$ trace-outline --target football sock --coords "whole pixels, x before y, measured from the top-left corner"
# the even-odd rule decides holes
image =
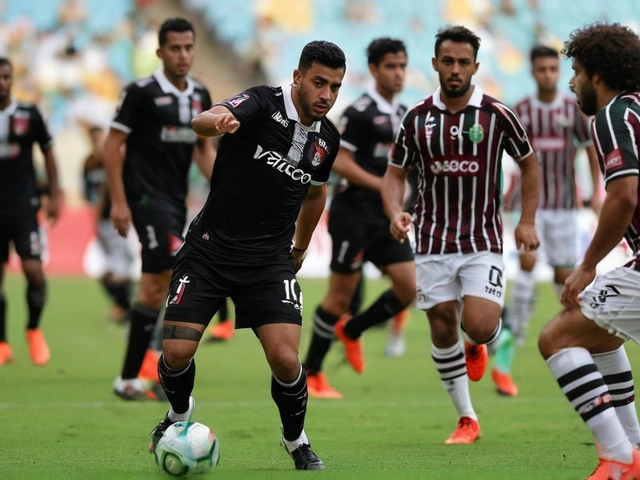
[[[159,313],[158,310],[151,309],[137,303],[134,307],[131,313],[129,335],[127,349],[121,375],[122,379],[129,379],[136,378],[142,365],[145,354],[150,342]]]
[[[113,286],[113,282],[107,281],[106,277],[104,277],[99,280],[101,284],[111,301],[115,303],[115,294]]]
[[[513,335],[517,338],[521,338],[525,335],[531,312],[532,305],[535,294],[535,281],[533,272],[528,272],[523,270],[519,270],[516,277],[515,282],[511,291],[511,296],[509,306],[509,310]]]
[[[362,304],[362,300],[364,296],[364,281],[362,275],[355,290],[350,302],[348,309],[349,312],[352,316],[358,314],[361,308]]]
[[[632,462],[632,452],[633,448],[618,418],[609,394],[607,386],[592,357],[585,348],[573,348],[564,349],[548,358],[547,362],[564,394],[594,435],[600,458],[605,458],[627,463]]]
[[[172,408],[172,412],[178,414],[186,413],[189,407],[189,398],[193,390],[196,370],[195,359],[191,359],[189,363],[184,368],[177,370],[170,368],[166,363],[163,355],[161,355],[158,364],[158,372],[162,387]],[[179,420],[174,418],[170,416],[171,420]]]
[[[113,302],[121,308],[128,311],[131,307],[131,296],[132,286],[130,281],[126,281],[122,282],[118,282],[111,285]]]
[[[339,317],[333,315],[323,310],[321,306],[318,306],[313,317],[313,331],[311,341],[304,366],[311,373],[316,373],[322,371],[322,364],[335,338],[334,333],[334,327]]]
[[[629,361],[625,350],[623,346],[613,352],[591,355],[606,384],[611,397],[614,408],[622,426],[630,442],[635,445],[640,445],[640,428],[634,400],[634,381]]]
[[[503,328],[496,341],[495,360],[495,367],[502,373],[510,373],[513,362],[515,347],[513,335],[508,328]]]
[[[27,329],[36,329],[39,327],[42,311],[46,301],[46,284],[44,283],[40,286],[34,286],[30,284],[27,287],[27,293],[26,293],[28,308],[28,315],[29,313]]]
[[[462,343],[456,341],[456,344],[447,348],[439,348],[434,345],[431,348],[431,354],[434,361],[444,387],[447,391],[459,416],[466,416],[477,420],[477,416],[472,406],[469,391],[469,381],[466,366],[464,349]]]
[[[286,447],[288,452],[291,452],[303,444],[309,444],[309,441],[304,430],[303,430],[299,438],[295,440],[291,441],[287,440],[283,437],[283,443],[284,443]]]
[[[344,328],[345,334],[352,339],[356,339],[360,337],[364,331],[373,326],[386,321],[406,308],[408,306],[399,301],[391,290],[387,290],[365,311],[351,318],[346,324]]]
[[[554,283],[553,287],[554,293],[555,293],[558,300],[560,300],[561,296],[564,286],[564,284],[562,284]]]
[[[219,323],[224,322],[229,319],[228,299],[224,299],[221,303],[218,312],[218,321]]]
[[[300,371],[297,378],[294,382],[287,384],[281,381],[272,373],[271,390],[272,397],[278,408],[283,428],[283,436],[285,440],[292,441],[299,439],[303,431],[307,407],[308,394],[307,387],[307,378],[305,370],[300,365]]]
[[[0,291],[0,342],[4,342],[7,340],[6,337],[6,300],[4,294]]]

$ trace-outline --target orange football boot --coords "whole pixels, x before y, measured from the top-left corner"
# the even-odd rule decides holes
[[[480,436],[480,427],[478,421],[466,416],[464,416],[459,418],[456,429],[444,443],[447,444],[470,444],[475,442]]]
[[[26,330],[26,337],[29,348],[31,360],[35,365],[42,366],[46,365],[50,359],[50,351],[45,339],[42,331],[39,327],[35,329],[30,329]]]
[[[8,342],[4,341],[0,343],[0,365],[3,365],[9,363],[13,360],[13,355],[12,350]]]
[[[482,378],[487,369],[489,358],[487,347],[486,345],[472,345],[465,340],[465,352],[467,372],[470,380],[478,382]]]
[[[501,373],[498,369],[494,368],[492,371],[492,379],[497,389],[498,393],[502,395],[514,397],[518,395],[518,389],[517,385],[513,381],[512,376],[508,373]]]
[[[335,325],[334,330],[336,337],[345,345],[345,356],[352,367],[357,373],[361,373],[364,371],[365,365],[362,346],[360,339],[352,339],[347,336],[344,331],[345,326],[350,316],[348,315],[343,315]]]
[[[312,374],[307,371],[307,383],[309,396],[313,398],[332,399],[342,399],[343,395],[332,387],[328,382],[325,375],[323,373],[319,372]]]
[[[601,459],[596,469],[586,480],[640,480],[640,452],[634,448],[632,455],[632,462],[628,464],[608,459]]]
[[[234,336],[235,332],[235,328],[232,319],[227,319],[222,322],[219,322],[212,326],[210,330],[210,334],[213,340],[221,341],[225,341],[230,339]]]
[[[143,380],[148,380],[152,382],[160,382],[158,371],[159,354],[151,349],[147,349],[142,365],[139,372],[139,377]]]

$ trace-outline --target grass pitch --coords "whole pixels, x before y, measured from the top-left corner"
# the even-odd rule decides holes
[[[428,324],[423,313],[414,309],[407,330],[407,355],[402,358],[387,359],[383,354],[387,329],[375,329],[364,334],[367,365],[365,373],[357,376],[343,361],[340,345],[335,344],[324,365],[332,385],[346,396],[340,401],[310,399],[306,428],[315,450],[327,465],[326,472],[297,472],[279,442],[279,416],[270,396],[270,373],[258,342],[250,331],[240,331],[230,343],[202,343],[197,355],[196,410],[193,419],[211,426],[221,441],[221,462],[210,476],[221,479],[286,479],[320,475],[324,479],[546,479],[577,479],[587,477],[598,461],[591,435],[561,393],[536,348],[537,332],[560,308],[549,285],[543,285],[526,346],[517,350],[514,377],[521,390],[519,398],[498,397],[488,376],[470,388],[484,436],[471,446],[446,446],[442,444],[456,425],[456,414],[440,382],[430,356]],[[23,331],[25,321],[24,280],[10,275],[6,280],[9,340],[14,350],[14,363],[0,367],[0,479],[158,479],[170,477],[160,471],[147,451],[148,433],[166,413],[167,404],[126,402],[114,397],[111,387],[124,355],[126,329],[104,321],[108,305],[96,281],[77,278],[50,278],[49,299],[42,324],[53,355],[49,365],[41,369],[30,364]],[[311,314],[325,292],[326,280],[301,279],[306,308],[301,357],[306,353],[311,329]],[[367,301],[371,301],[386,285],[382,279],[368,282]],[[627,346],[632,365],[640,361],[640,351],[632,344]]]

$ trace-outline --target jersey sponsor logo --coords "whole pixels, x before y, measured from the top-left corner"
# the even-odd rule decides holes
[[[165,95],[167,96],[155,97],[154,101],[157,106],[167,106],[172,104],[173,102],[173,97],[169,95]]]
[[[376,125],[381,125],[389,122],[390,120],[389,116],[387,115],[378,115],[373,118],[373,124]]]
[[[19,144],[15,143],[0,143],[0,160],[11,160],[19,157],[21,152],[21,148]]]
[[[284,127],[286,128],[289,126],[289,122],[285,117],[284,118],[282,114],[279,110],[275,112],[274,113],[271,117],[273,119]]]
[[[309,160],[313,167],[317,167],[324,161],[328,154],[328,147],[326,141],[321,138],[315,138],[311,143],[308,154]]]
[[[605,171],[610,171],[608,170],[616,169],[623,166],[624,164],[622,153],[620,149],[617,148],[607,154],[605,158]]]
[[[480,170],[480,164],[474,160],[434,160],[430,167],[433,174],[437,175],[439,174],[457,176],[475,176]]]
[[[302,184],[308,184],[311,180],[311,174],[307,173],[288,162],[282,154],[274,151],[265,151],[259,144],[254,155],[254,159],[265,160],[267,165],[291,178],[293,180]]]
[[[249,99],[249,95],[243,93],[235,96],[223,102],[229,104],[232,108],[236,108],[237,107],[244,102]]]
[[[161,141],[169,143],[185,143],[194,144],[197,140],[197,134],[189,127],[184,126],[180,127],[170,126],[163,126],[161,132]]]
[[[540,137],[535,137],[532,142],[534,149],[538,152],[552,152],[563,151],[566,146],[566,137]]]

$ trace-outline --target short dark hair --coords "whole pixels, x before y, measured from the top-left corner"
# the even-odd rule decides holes
[[[608,87],[615,90],[637,90],[640,83],[640,37],[629,28],[619,23],[595,22],[573,31],[570,35],[570,39],[564,43],[562,54],[567,58],[573,58],[583,66],[588,77],[592,78],[597,72]]]
[[[346,72],[346,59],[343,50],[332,42],[324,41],[311,41],[303,49],[299,60],[298,69],[303,72],[312,66],[313,63],[316,62],[333,69],[343,68]]]
[[[541,45],[536,45],[531,49],[530,54],[530,60],[533,65],[534,60],[538,58],[548,57],[559,58],[559,55],[557,50],[553,48],[547,46]]]
[[[386,37],[381,37],[373,40],[367,47],[367,54],[368,64],[372,64],[379,65],[385,55],[389,53],[393,54],[402,53],[407,54],[406,47],[403,41]]]
[[[193,25],[187,20],[180,17],[176,17],[165,20],[161,26],[158,34],[158,38],[159,46],[161,47],[165,45],[167,41],[167,36],[168,32],[176,32],[180,33],[187,32],[192,32],[195,38],[195,31]]]
[[[480,38],[467,28],[459,25],[457,26],[451,26],[438,30],[436,35],[435,50],[435,56],[437,57],[441,45],[444,41],[449,40],[458,43],[468,43],[473,47],[475,55],[474,54],[474,59],[476,58],[480,47]]]
[[[11,61],[6,57],[0,57],[0,66],[5,66],[3,65],[9,66],[13,71],[13,66]]]

